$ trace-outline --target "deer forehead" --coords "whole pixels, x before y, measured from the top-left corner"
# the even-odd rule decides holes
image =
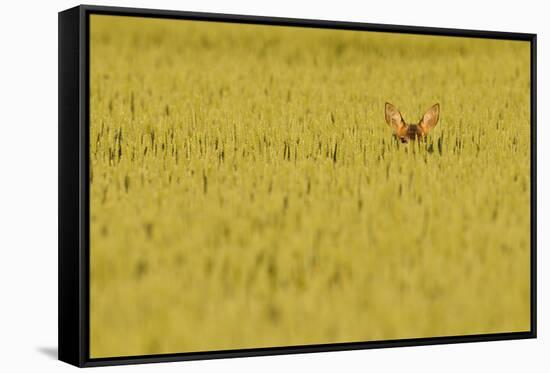
[[[417,124],[408,124],[404,123],[404,125],[403,125],[396,130],[397,134],[401,136],[413,135],[421,132],[421,127]]]
[[[421,132],[421,129],[419,125],[415,124],[411,124],[407,126],[407,133],[413,135],[411,134],[416,134]]]

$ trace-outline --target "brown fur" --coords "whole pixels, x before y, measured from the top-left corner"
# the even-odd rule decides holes
[[[438,103],[432,106],[424,115],[417,124],[407,124],[398,109],[393,105],[389,103],[385,103],[385,118],[386,122],[393,130],[394,134],[402,143],[406,143],[412,140],[413,141],[417,139],[421,140],[425,138],[428,134],[438,123],[440,109]]]

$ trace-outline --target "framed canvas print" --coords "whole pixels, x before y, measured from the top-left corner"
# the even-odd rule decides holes
[[[59,359],[81,367],[90,366],[526,338],[536,336],[536,150],[536,34],[527,34],[90,6],[80,6],[59,13]]]

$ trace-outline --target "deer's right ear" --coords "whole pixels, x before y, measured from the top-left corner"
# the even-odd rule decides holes
[[[434,105],[424,114],[424,115],[419,124],[423,131],[425,136],[432,129],[437,125],[439,117],[440,108],[438,103]]]
[[[394,105],[391,104],[386,102],[385,105],[385,119],[387,124],[393,129],[397,132],[399,129],[405,125],[404,121],[401,114]]]

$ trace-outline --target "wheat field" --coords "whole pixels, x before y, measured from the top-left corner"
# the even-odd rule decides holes
[[[90,357],[123,356],[523,331],[530,329],[530,66],[529,42],[188,21],[91,15],[90,38]],[[394,140],[384,120],[384,102],[396,104],[407,121],[417,121],[431,104],[441,103],[441,118],[426,142],[403,145]]]

